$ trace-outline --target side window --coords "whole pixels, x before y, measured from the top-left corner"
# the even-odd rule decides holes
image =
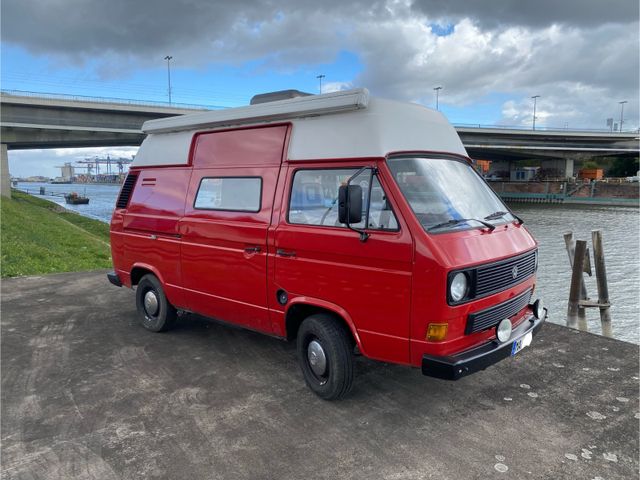
[[[371,193],[371,200],[369,212],[369,219],[367,228],[381,230],[398,230],[398,222],[388,202],[387,197],[376,175],[375,177],[374,175]]]
[[[217,178],[207,177],[201,180],[194,204],[194,208],[199,209],[256,212],[260,211],[261,205],[261,199],[262,179],[258,177],[239,178],[227,177],[221,177]]]
[[[299,170],[295,172],[289,207],[289,223],[297,224],[335,226],[346,228],[346,225],[338,222],[338,190],[341,185],[345,185],[350,178],[358,169],[327,169],[325,170]],[[398,224],[377,177],[374,175],[371,190],[371,202],[368,229],[385,230],[398,230]],[[369,172],[364,172],[351,183],[361,185],[363,193],[363,221],[358,224],[351,224],[356,228],[364,228],[369,189]]]

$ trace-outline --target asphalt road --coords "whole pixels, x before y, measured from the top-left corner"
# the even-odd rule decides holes
[[[176,330],[163,334],[147,333],[137,323],[133,291],[110,286],[103,271],[3,280],[1,289],[2,475],[4,479],[79,479],[154,478],[187,479],[564,479],[637,479],[639,464],[638,346],[548,324],[528,349],[512,359],[455,383],[423,377],[419,370],[358,359],[356,383],[350,397],[342,402],[322,402],[305,387],[295,356],[295,345],[191,315],[182,318]]]

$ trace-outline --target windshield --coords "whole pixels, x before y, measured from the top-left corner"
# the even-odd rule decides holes
[[[482,228],[516,220],[505,205],[472,168],[469,164],[461,160],[414,157],[388,158],[388,164],[395,180],[425,230],[435,233],[455,229]]]

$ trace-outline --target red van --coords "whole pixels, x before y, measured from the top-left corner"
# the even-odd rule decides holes
[[[371,98],[366,88],[149,121],[142,127],[146,135],[119,195],[111,224],[111,244],[115,271],[107,276],[114,285],[135,288],[137,307],[144,328],[156,332],[168,330],[177,318],[177,311],[193,312],[296,342],[300,365],[308,387],[324,399],[338,399],[352,387],[354,355],[421,368],[424,375],[455,380],[518,353],[539,329],[548,315],[540,300],[533,301],[538,257],[536,241],[476,172],[455,130],[440,113],[418,105]]]

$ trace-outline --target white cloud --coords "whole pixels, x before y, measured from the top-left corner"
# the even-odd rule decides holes
[[[637,24],[622,31],[618,26],[609,24],[590,29],[571,28],[554,25],[537,30],[516,26],[498,31],[483,30],[470,19],[462,19],[449,36],[438,37],[417,20],[387,22],[373,29],[363,24],[357,34],[357,48],[367,68],[353,83],[366,86],[389,97],[420,101],[431,105],[434,85],[443,86],[440,102],[459,107],[468,106],[491,94],[501,94],[519,98],[524,105],[532,95],[542,95],[539,119],[553,126],[563,126],[569,120],[577,127],[601,128],[602,113],[615,107],[620,99],[629,99],[626,117],[638,128],[638,83]],[[510,115],[494,121],[526,124],[525,115]]]
[[[344,90],[348,90],[354,87],[351,82],[327,82],[322,85],[322,92],[325,93],[335,92]]]
[[[526,126],[532,125],[532,95],[540,95],[537,114],[539,126],[579,128],[605,128],[606,118],[619,119],[619,100],[629,100],[625,108],[625,126],[638,128],[639,50],[638,0],[624,0],[614,3],[597,0],[540,0],[531,3],[518,0],[488,0],[481,2],[449,0],[384,0],[344,2],[340,0],[279,2],[238,0],[230,3],[204,0],[158,0],[151,11],[147,2],[89,0],[65,9],[65,3],[39,0],[3,3],[2,28],[3,43],[17,45],[65,66],[74,61],[103,77],[125,79],[141,68],[146,68],[170,51],[177,68],[198,69],[212,64],[243,65],[250,61],[258,65],[255,75],[266,69],[289,74],[306,66],[331,63],[341,50],[356,54],[364,69],[354,78],[342,78],[322,84],[325,92],[360,86],[368,87],[373,94],[434,105],[433,86],[442,86],[440,104],[464,110],[487,102],[490,97],[500,98],[493,123]],[[52,177],[58,174],[53,165],[94,155],[129,155],[134,149],[118,154],[116,149],[99,149],[94,152],[58,151],[10,152],[11,173],[19,176],[28,163]],[[450,35],[438,36],[431,29],[431,24],[454,25]]]

